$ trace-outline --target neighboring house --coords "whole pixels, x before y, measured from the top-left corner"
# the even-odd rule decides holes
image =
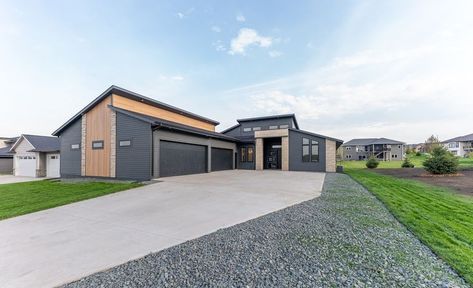
[[[417,144],[409,144],[405,145],[405,149],[411,149],[411,151],[416,152],[425,153],[425,145],[424,143],[421,143]]]
[[[278,128],[261,125],[258,119],[240,120],[245,123],[253,122],[251,133],[242,127],[242,134],[235,132],[242,124],[236,126],[221,133],[215,132],[215,127],[219,122],[195,114],[118,87],[112,86],[79,112],[52,134],[60,138],[61,177],[102,177],[122,179],[147,180],[159,177],[182,175],[240,168],[258,169],[271,168],[284,170],[335,171],[335,151],[342,141],[299,130],[294,116],[275,117],[267,124]],[[241,149],[252,144],[254,148],[244,150],[243,157]],[[261,121],[270,120],[266,118]]]
[[[461,136],[450,139],[442,142],[446,148],[447,149],[453,154],[456,156],[463,157],[467,156],[470,152],[473,152],[473,134],[469,134],[467,135]]]
[[[9,150],[14,155],[13,166],[13,174],[16,176],[41,177],[47,177],[52,178],[59,177],[60,164],[59,157],[60,159],[59,150],[59,139],[56,137],[32,135],[21,135]]]
[[[293,171],[308,171],[335,172],[336,168],[336,150],[344,141],[306,131],[300,130],[298,123],[294,114],[272,116],[241,119],[237,120],[238,124],[221,132],[224,134],[238,139],[237,146],[238,149],[236,166],[240,169],[254,169],[258,170],[267,169],[277,169]]]
[[[13,144],[16,140],[18,138],[0,137],[0,174],[11,174],[13,170],[13,154],[10,153],[10,149]]]
[[[393,140],[385,138],[363,138],[359,139],[353,139],[347,142],[342,145],[343,153],[343,160],[364,160],[372,156],[382,161],[401,160],[403,159],[405,151],[404,147],[405,143],[400,141]]]

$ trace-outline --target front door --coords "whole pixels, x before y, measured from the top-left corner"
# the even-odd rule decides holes
[[[281,169],[281,148],[270,148],[268,152],[267,158],[266,161],[266,169]]]

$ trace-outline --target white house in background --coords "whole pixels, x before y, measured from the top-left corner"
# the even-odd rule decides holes
[[[60,165],[59,156],[60,146],[59,139],[56,137],[29,135],[21,135],[10,149],[10,153],[13,153],[13,174],[16,176],[41,177],[47,177],[51,178],[60,177]]]
[[[453,154],[460,157],[464,157],[468,155],[468,153],[473,152],[473,134],[469,134],[467,135],[461,136],[450,139],[442,142],[446,148],[447,149]]]

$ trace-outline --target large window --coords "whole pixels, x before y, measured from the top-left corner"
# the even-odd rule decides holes
[[[247,156],[247,161],[249,162],[253,162],[254,160],[253,161],[254,157],[254,151],[253,147],[248,147],[247,150],[248,155]]]
[[[316,141],[312,140],[311,143],[311,162],[318,162],[319,160],[319,143]]]
[[[309,139],[305,138],[302,138],[302,161],[305,162],[310,162],[310,154],[309,152],[310,148],[310,144]]]
[[[240,162],[253,162],[254,160],[254,148],[253,146],[250,146],[246,147],[242,147],[240,150]]]
[[[240,151],[240,162],[246,162],[247,152],[247,151],[246,147],[242,147]]]

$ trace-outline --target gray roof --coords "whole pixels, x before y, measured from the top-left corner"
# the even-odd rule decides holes
[[[196,119],[202,121],[215,125],[219,125],[219,122],[187,111],[165,103],[156,100],[139,94],[125,89],[114,85],[113,85],[105,91],[75,115],[55,131],[54,131],[52,135],[57,136],[66,128],[85,113],[92,109],[97,104],[105,98],[112,94],[116,94],[124,97],[145,103],[152,106],[163,108],[170,111]]]
[[[447,140],[443,141],[443,143],[454,142],[460,142],[473,141],[473,134],[470,134],[466,135],[457,137]]]
[[[149,123],[156,127],[168,129],[201,136],[234,142],[240,141],[236,138],[225,135],[217,132],[196,128],[189,126],[181,124],[150,116],[111,106],[109,106],[112,110],[129,116]]]
[[[25,138],[34,148],[29,152],[55,152],[60,151],[60,145],[59,138],[55,137],[47,136],[33,135],[23,134],[17,141],[10,149],[10,151],[14,151],[14,150],[19,143],[21,138]]]
[[[10,146],[8,146],[0,148],[0,158],[12,158],[13,156],[10,152]]]
[[[375,145],[379,144],[396,145],[402,145],[406,143],[399,141],[386,138],[359,138],[357,139],[353,139],[343,144],[342,146],[353,146],[360,145],[358,146]]]
[[[243,122],[247,122],[261,120],[282,119],[280,118],[292,118],[294,122],[296,128],[299,129],[299,127],[295,114],[279,114],[281,115],[276,115],[257,117],[247,118],[241,119],[237,119],[237,121],[238,123]]]

